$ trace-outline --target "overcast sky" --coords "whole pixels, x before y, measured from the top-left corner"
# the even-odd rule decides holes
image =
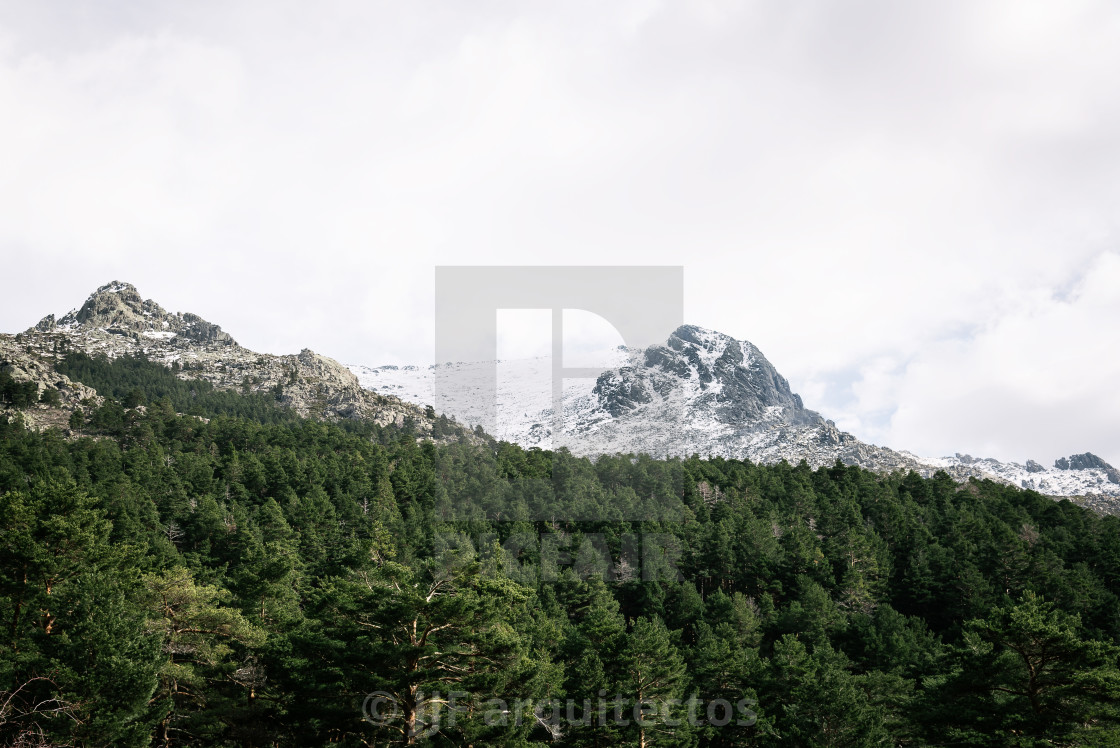
[[[352,364],[428,362],[433,350],[433,267],[442,264],[683,264],[686,319],[755,342],[813,407],[865,440],[932,455],[966,452],[1022,461],[1091,450],[1120,466],[1120,4],[1088,1],[842,2],[367,2],[0,2],[0,331],[15,332],[80,304],[95,286],[120,278],[172,311],[193,311],[219,324],[247,347],[282,354],[308,347]]]

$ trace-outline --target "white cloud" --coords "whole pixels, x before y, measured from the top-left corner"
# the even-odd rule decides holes
[[[981,324],[973,335],[933,343],[920,350],[902,367],[881,359],[868,363],[851,389],[855,397],[840,425],[865,428],[881,441],[934,456],[944,452],[949,444],[957,451],[1020,461],[1032,458],[1047,462],[1071,452],[1095,451],[1111,461],[1120,462],[1120,440],[1114,427],[1120,417],[1120,399],[1116,395],[1116,382],[1120,380],[1120,328],[1115,323],[1120,317],[1120,253],[1101,253],[1085,268],[1083,277],[1061,298],[1041,289],[1021,294],[1014,304]],[[861,417],[878,414],[886,415],[877,423],[864,423]]]
[[[1108,337],[1120,314],[1091,283],[1117,248],[1116,206],[1120,199],[1120,11],[1110,2],[776,3],[557,3],[394,4],[339,1],[314,6],[274,2],[87,4],[80,13],[48,4],[0,3],[0,259],[13,279],[0,298],[0,329],[21,330],[49,311],[63,312],[111,277],[129,280],[170,308],[200,312],[253,348],[286,352],[309,346],[348,361],[376,364],[422,361],[431,356],[432,267],[437,264],[684,264],[688,320],[753,340],[815,407],[865,438],[934,453],[987,450],[1015,458],[1092,449],[1120,454],[1103,424],[1117,401],[1110,382],[1116,354],[1091,334],[1058,335],[1063,313]],[[1052,341],[1053,363],[1036,363],[1022,350],[1038,338]],[[1086,360],[1094,369],[1060,388],[1061,362]],[[1047,428],[1026,428],[1033,413]]]

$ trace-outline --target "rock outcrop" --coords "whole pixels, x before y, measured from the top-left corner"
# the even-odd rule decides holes
[[[1059,470],[1101,470],[1105,472],[1110,482],[1120,484],[1120,472],[1101,458],[1091,453],[1086,452],[1059,459],[1055,461],[1055,468]]]
[[[434,421],[423,407],[365,390],[351,371],[334,360],[307,349],[292,355],[261,354],[242,347],[219,326],[191,313],[171,313],[152,300],[145,300],[131,284],[115,281],[98,288],[81,306],[58,319],[49,314],[33,327],[17,336],[0,335],[0,366],[11,368],[15,376],[39,382],[44,387],[58,380],[64,407],[72,409],[83,399],[99,397],[95,391],[56,375],[52,365],[69,350],[113,357],[144,354],[149,360],[170,366],[177,365],[180,378],[206,380],[219,389],[268,392],[301,416],[329,419],[362,418],[381,425],[413,423],[418,434],[431,434]],[[24,416],[34,421],[36,408]],[[457,432],[467,436],[466,428]]]
[[[190,313],[169,313],[153,300],[144,300],[132,284],[114,281],[97,289],[79,309],[73,310],[57,321],[52,313],[26,332],[46,332],[87,333],[98,331],[135,340],[148,339],[182,345],[237,346],[236,341],[218,326]]]

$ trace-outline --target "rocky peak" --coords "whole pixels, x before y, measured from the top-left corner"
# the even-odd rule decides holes
[[[735,339],[725,334],[685,324],[672,333],[664,345],[652,346],[633,358],[632,365],[605,372],[597,379],[594,392],[601,408],[616,417],[659,399],[681,397],[688,407],[708,410],[721,423],[739,427],[777,420],[790,424],[823,424],[823,420],[817,413],[805,409],[800,397],[792,392],[789,384],[752,343]]]
[[[142,330],[147,329],[151,326],[151,317],[156,316],[161,319],[168,316],[166,311],[150,300],[147,305],[133,285],[114,281],[97,289],[77,311],[71,311],[59,321],[60,326],[80,325],[90,327]]]
[[[1077,454],[1056,460],[1054,465],[1056,469],[1066,471],[1099,469],[1105,472],[1110,482],[1120,484],[1120,471],[1115,468],[1098,456],[1088,453]]]
[[[31,330],[42,332],[81,332],[98,331],[138,339],[143,338],[157,340],[208,345],[237,345],[234,339],[217,326],[192,313],[169,313],[153,300],[144,300],[134,285],[124,282],[114,281],[98,288],[79,309],[73,310],[58,320],[52,314],[44,318]]]
[[[56,319],[54,314],[49,314],[41,320],[31,330],[39,332],[50,332],[56,329]]]
[[[82,306],[57,319],[51,314],[20,336],[0,335],[0,366],[19,381],[34,381],[58,389],[64,408],[33,407],[23,416],[36,424],[66,428],[70,411],[85,399],[98,397],[96,391],[69,381],[54,371],[54,363],[69,350],[112,358],[142,355],[152,362],[173,368],[179,378],[207,381],[219,390],[264,393],[300,416],[329,419],[365,419],[382,426],[410,422],[418,435],[431,435],[437,438],[479,440],[469,430],[443,421],[435,432],[436,419],[422,407],[364,390],[354,373],[334,360],[306,348],[295,355],[277,355],[255,352],[240,346],[218,326],[192,313],[171,313],[152,300],[145,300],[133,285],[117,281],[99,287]]]
[[[1096,455],[1087,452],[1073,455],[1067,458],[1061,458],[1055,461],[1055,468],[1062,470],[1106,469],[1112,469],[1112,466]]]

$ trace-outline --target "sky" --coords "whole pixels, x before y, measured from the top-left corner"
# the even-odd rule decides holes
[[[0,0],[0,331],[14,332],[79,305],[95,287],[119,278],[172,311],[191,311],[217,323],[250,349],[284,354],[309,347],[350,364],[424,363],[433,357],[433,276],[436,265],[683,265],[686,320],[755,342],[812,407],[864,440],[935,457],[959,452],[1021,461],[1092,451],[1120,466],[1120,75],[1120,6],[1107,0],[760,2],[621,0],[614,2],[371,2],[367,0],[134,2],[108,0],[41,3]]]

